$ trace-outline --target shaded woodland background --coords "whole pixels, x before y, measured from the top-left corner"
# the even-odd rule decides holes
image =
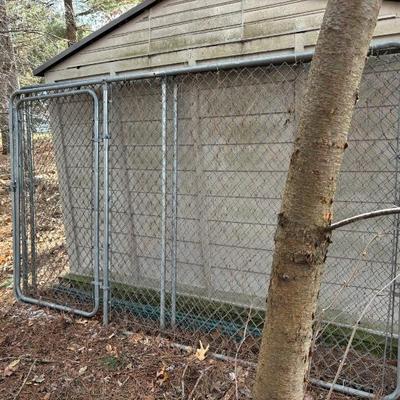
[[[47,60],[137,4],[141,0],[16,0],[0,0],[0,121],[1,145],[3,154],[7,154],[8,150],[7,142],[8,120],[8,98],[16,88],[41,82],[33,76],[32,70]]]

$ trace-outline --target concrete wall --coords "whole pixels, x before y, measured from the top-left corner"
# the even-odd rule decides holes
[[[255,307],[264,307],[273,249],[273,237],[307,74],[307,65],[294,67],[279,66],[178,77],[179,93],[178,274],[178,293]],[[158,80],[130,82],[112,85],[110,108],[111,272],[113,281],[134,286],[159,289],[161,213],[161,87]],[[370,59],[365,71],[341,175],[336,199],[334,221],[363,212],[393,206],[396,194],[396,155],[399,129],[399,64],[397,56]],[[358,316],[363,304],[389,281],[392,271],[394,217],[385,217],[345,227],[335,232],[324,276],[320,303],[322,308],[329,307],[329,316],[342,312],[338,321],[347,321]],[[90,189],[90,177],[79,172],[80,167],[90,162],[87,152],[82,153],[76,141],[68,141],[63,150],[66,163],[71,166],[69,179],[61,182],[75,205],[80,205],[74,213],[75,229],[68,233],[68,240],[82,246],[91,231],[81,225],[90,211],[82,199]],[[377,298],[367,315],[368,324],[385,319],[389,303],[389,294],[387,290]],[[69,138],[77,132],[77,125],[71,125],[64,109],[60,122],[64,129],[59,133]],[[85,257],[78,260],[71,248],[72,271],[83,275],[88,268]],[[170,272],[171,197],[169,194],[168,211],[168,272]],[[172,144],[172,101],[169,93],[168,145]],[[168,149],[168,189],[171,194],[172,150]],[[74,106],[76,123],[87,118]],[[65,206],[66,220],[72,221],[69,208]],[[85,137],[77,140],[87,140],[88,131],[78,129]]]

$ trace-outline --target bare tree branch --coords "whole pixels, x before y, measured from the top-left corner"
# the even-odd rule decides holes
[[[0,30],[0,35],[6,35],[14,33],[36,34],[47,36],[54,38],[58,40],[66,41],[69,40],[65,38],[51,33],[49,32],[42,31],[30,29],[10,29],[6,31],[4,30]]]

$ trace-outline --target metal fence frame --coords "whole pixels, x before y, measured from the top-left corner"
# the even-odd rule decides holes
[[[101,303],[100,288],[102,288],[103,300],[103,321],[106,325],[109,320],[110,296],[110,262],[109,258],[110,240],[110,226],[109,159],[110,145],[109,122],[109,87],[111,83],[151,78],[162,78],[161,90],[162,108],[162,128],[161,132],[162,144],[162,193],[160,290],[160,330],[166,329],[166,293],[165,289],[166,275],[166,265],[167,183],[167,78],[183,74],[276,64],[311,60],[314,51],[306,51],[301,53],[287,55],[254,57],[238,61],[210,63],[195,66],[161,70],[154,72],[131,73],[102,79],[88,79],[63,83],[47,84],[22,89],[15,92],[10,101],[10,119],[12,170],[13,210],[14,289],[16,298],[21,301],[69,312],[86,317],[91,317],[97,314]],[[21,184],[19,151],[20,141],[18,111],[21,104],[35,99],[67,96],[84,92],[93,98],[94,106],[94,134],[96,150],[96,205],[99,201],[99,167],[100,142],[103,146],[104,190],[103,216],[104,220],[102,283],[100,277],[100,260],[98,255],[94,269],[95,305],[92,311],[88,312],[24,296],[20,289],[20,234],[20,199]],[[176,324],[177,244],[177,209],[178,205],[177,192],[178,168],[178,85],[172,84],[173,100],[173,146],[172,199],[172,237],[171,324],[174,329]],[[340,392],[365,398],[374,398],[373,394],[341,385],[310,379],[312,383],[328,388],[332,387]],[[379,43],[371,47],[371,53],[400,49],[400,42],[388,41]],[[400,333],[397,337],[398,345],[397,387],[394,392],[384,397],[385,400],[395,400],[400,394]],[[99,98],[94,90],[80,88],[96,84],[102,87],[101,113],[102,121],[102,137],[99,133],[100,109]],[[99,255],[99,212],[96,212],[97,240],[96,254]],[[218,358],[229,359],[226,355],[217,355]]]
[[[56,309],[60,311],[69,312],[85,317],[92,317],[96,315],[99,309],[100,303],[100,281],[99,276],[100,270],[99,247],[99,177],[98,173],[99,157],[99,102],[96,94],[93,90],[87,89],[80,89],[67,92],[51,93],[20,98],[15,102],[11,101],[10,125],[11,139],[11,154],[12,166],[11,170],[12,174],[13,210],[13,243],[14,265],[13,273],[14,283],[14,292],[16,299],[23,302]],[[22,104],[37,100],[50,99],[76,95],[85,94],[90,96],[93,101],[93,132],[95,152],[95,185],[94,189],[95,197],[95,228],[96,235],[94,252],[95,256],[94,271],[94,306],[90,312],[34,298],[30,296],[26,296],[21,289],[21,252],[20,247],[21,235],[20,231],[21,225],[20,220],[21,212],[20,207],[21,203],[20,201],[23,181],[22,174],[22,165],[19,152],[21,144],[19,113],[19,109]]]

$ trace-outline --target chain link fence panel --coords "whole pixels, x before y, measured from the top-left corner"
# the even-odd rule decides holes
[[[105,309],[112,320],[123,320],[133,328],[159,332],[179,343],[197,347],[200,341],[214,353],[256,362],[261,338],[276,224],[309,68],[307,63],[273,65],[110,82],[94,88],[99,101],[100,119],[99,141],[93,141],[93,116],[88,95],[67,95],[61,98],[33,100],[28,103],[30,111],[20,113],[38,123],[20,122],[21,195],[20,246],[21,260],[33,260],[21,264],[21,286],[29,295],[41,288],[40,298],[75,308],[86,298],[92,305],[106,296]],[[349,225],[335,231],[326,264],[315,323],[315,331],[310,380],[322,384],[335,381],[347,389],[360,390],[365,397],[372,393],[389,394],[396,388],[399,315],[397,267],[399,216],[386,216]],[[398,175],[400,119],[400,56],[387,54],[369,58],[361,85],[334,205],[334,221],[365,212],[399,205]],[[53,191],[50,179],[55,180],[54,197],[56,239],[42,227],[50,225]],[[97,260],[100,266],[98,284],[108,275],[97,297],[93,280]],[[339,377],[335,378],[350,339],[351,343]],[[40,235],[31,234],[33,220]],[[41,179],[46,190],[40,191]]]

